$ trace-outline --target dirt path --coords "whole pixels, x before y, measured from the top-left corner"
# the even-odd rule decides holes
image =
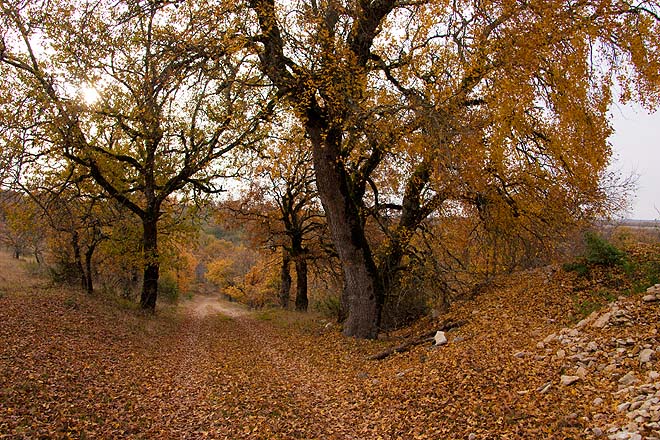
[[[210,296],[198,296],[176,308],[163,307],[155,317],[120,308],[113,300],[37,283],[22,283],[29,275],[10,259],[0,259],[2,271],[0,302],[0,439],[44,438],[215,439],[542,439],[591,438],[590,429],[618,416],[603,384],[588,378],[568,388],[556,384],[564,370],[560,360],[535,360],[538,341],[561,327],[547,318],[559,319],[572,305],[557,292],[521,275],[494,295],[484,295],[454,312],[469,323],[449,335],[450,343],[438,350],[423,346],[376,363],[365,358],[394,342],[355,341],[309,316],[281,313],[251,313],[238,306]],[[607,404],[595,409],[589,404],[597,397],[605,397]],[[547,393],[535,392],[549,381],[555,381]],[[536,289],[532,295],[520,293]]]
[[[245,308],[237,304],[225,300],[217,296],[201,295],[195,295],[181,306],[183,310],[191,314],[191,316],[198,318],[204,318],[210,315],[221,314],[231,318],[235,318],[247,316],[248,312]]]

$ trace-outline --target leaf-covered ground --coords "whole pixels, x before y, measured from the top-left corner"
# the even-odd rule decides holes
[[[439,349],[421,345],[406,353],[396,354],[382,361],[370,361],[365,358],[410,337],[432,330],[444,317],[423,320],[413,328],[379,341],[358,341],[342,337],[338,329],[315,318],[277,312],[246,312],[211,298],[197,298],[178,307],[163,307],[155,317],[146,317],[99,297],[89,298],[26,275],[24,266],[1,253],[0,258],[0,438],[86,438],[371,439],[498,439],[593,438],[593,427],[626,424],[625,415],[616,411],[617,381],[594,374],[570,386],[559,385],[560,374],[568,374],[566,362],[551,355],[555,348],[539,349],[538,342],[576,322],[575,277],[556,271],[537,271],[510,276],[495,288],[473,300],[456,304],[448,316],[468,323],[448,333],[449,344]],[[624,300],[639,305],[639,314],[624,336],[653,338],[657,331],[658,305],[642,303],[637,295]],[[588,330],[605,339],[623,330],[614,327]],[[650,368],[631,363],[620,368],[635,368],[640,378]],[[596,397],[605,400],[599,407],[592,404]],[[537,391],[549,382],[553,384],[543,393]]]

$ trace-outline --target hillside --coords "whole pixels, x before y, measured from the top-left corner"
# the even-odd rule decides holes
[[[507,276],[477,298],[455,304],[447,315],[421,320],[416,326],[371,342],[344,338],[337,327],[318,318],[274,311],[248,312],[212,297],[197,297],[176,307],[163,307],[155,317],[147,317],[101,297],[90,297],[55,286],[28,274],[24,264],[0,254],[0,438],[229,438],[262,439],[319,438],[342,439],[536,439],[601,438],[623,439],[660,438],[660,367],[657,363],[659,302],[641,293],[620,298],[599,309],[581,296],[599,289],[597,276],[585,288],[585,280],[555,267]],[[450,343],[439,348],[424,344],[380,361],[367,360],[369,356],[439,327],[447,319],[466,323],[446,334]]]

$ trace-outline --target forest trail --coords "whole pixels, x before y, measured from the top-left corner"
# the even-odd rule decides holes
[[[534,272],[512,275],[496,289],[470,301],[457,303],[447,317],[467,320],[467,324],[448,333],[449,344],[441,348],[421,346],[378,362],[366,360],[369,356],[440,323],[429,318],[384,341],[362,341],[343,337],[336,327],[314,316],[276,311],[248,311],[213,297],[198,296],[178,306],[160,306],[155,317],[121,307],[111,299],[51,286],[26,272],[25,265],[0,255],[0,404],[0,439],[42,438],[225,439],[535,439],[596,438],[594,432],[628,424],[625,412],[616,411],[623,398],[617,380],[630,370],[643,381],[652,366],[640,366],[636,356],[617,358],[616,369],[604,374],[589,366],[585,378],[570,386],[559,385],[561,374],[573,374],[576,366],[568,346],[556,339],[540,348],[539,343],[553,333],[599,342],[603,353],[622,349],[606,345],[615,337],[656,345],[659,328],[657,304],[645,305],[637,298],[622,300],[620,307],[630,316],[629,325],[604,329],[574,328],[573,299],[560,293],[572,282],[563,275]],[[553,354],[564,347],[569,352],[564,359]],[[591,403],[602,398],[600,407]]]
[[[186,301],[181,305],[182,309],[190,313],[193,317],[204,318],[210,315],[219,314],[232,318],[237,318],[245,316],[249,313],[245,308],[237,304],[228,301],[216,295],[194,295],[191,299]]]

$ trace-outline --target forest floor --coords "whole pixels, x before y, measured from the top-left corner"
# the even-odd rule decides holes
[[[621,407],[635,386],[620,383],[626,374],[635,376],[634,384],[654,387],[656,361],[639,362],[638,355],[642,346],[657,346],[659,303],[641,301],[641,294],[620,298],[615,305],[626,312],[621,320],[600,327],[578,322],[580,315],[575,277],[560,270],[537,270],[509,276],[475,299],[456,303],[445,317],[423,319],[415,326],[377,341],[363,341],[342,337],[339,327],[311,314],[276,311],[249,311],[213,297],[197,296],[176,306],[161,306],[156,316],[146,316],[100,295],[89,297],[28,274],[27,265],[0,253],[0,438],[285,439],[512,439],[653,438],[657,433],[640,419],[636,434],[623,429],[632,419]],[[366,358],[413,336],[427,332],[448,318],[466,320],[466,324],[448,333],[449,344],[439,348],[423,345],[377,362]],[[580,356],[588,339],[600,346],[591,359]],[[572,385],[560,385],[561,375],[580,375]],[[591,323],[611,308],[607,305],[590,317]]]

